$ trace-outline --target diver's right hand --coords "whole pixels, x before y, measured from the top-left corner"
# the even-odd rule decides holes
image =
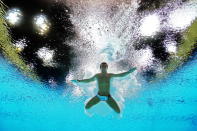
[[[135,67],[129,70],[130,73],[134,72],[137,68]]]
[[[71,82],[76,83],[80,82],[77,80],[71,80]]]

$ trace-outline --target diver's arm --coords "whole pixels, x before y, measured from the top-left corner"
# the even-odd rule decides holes
[[[76,81],[86,83],[94,81],[96,77],[96,75],[88,79],[78,80]]]
[[[114,77],[123,77],[131,73],[137,69],[135,68],[133,68],[128,71],[123,73],[117,74],[111,74],[113,78]]]

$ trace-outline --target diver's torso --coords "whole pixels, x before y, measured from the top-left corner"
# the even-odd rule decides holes
[[[108,74],[101,74],[101,73],[97,75],[98,89],[99,89],[98,92],[100,95],[109,95],[110,93],[110,75]]]

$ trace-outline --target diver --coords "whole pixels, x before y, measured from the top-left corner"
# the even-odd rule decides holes
[[[92,81],[97,80],[98,86],[98,90],[99,88],[97,95],[92,98],[92,99],[88,101],[85,107],[85,109],[89,109],[93,106],[97,104],[101,101],[105,101],[115,112],[120,113],[120,109],[117,103],[110,94],[110,79],[113,77],[123,77],[136,70],[136,68],[133,68],[126,72],[118,74],[108,73],[107,72],[108,66],[106,62],[104,62],[100,64],[101,73],[99,73],[88,79],[78,80],[72,80],[72,82],[80,82],[87,83]]]

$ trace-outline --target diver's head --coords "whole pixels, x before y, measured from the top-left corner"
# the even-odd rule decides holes
[[[101,72],[107,72],[108,66],[106,62],[102,62],[100,65]]]

